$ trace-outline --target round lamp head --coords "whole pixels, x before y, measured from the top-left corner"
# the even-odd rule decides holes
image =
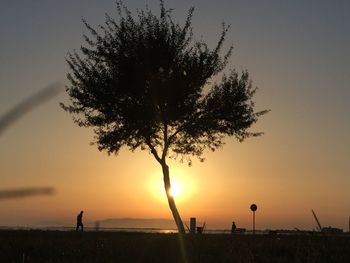
[[[256,204],[252,204],[250,207],[251,211],[255,212],[257,209],[257,205]]]

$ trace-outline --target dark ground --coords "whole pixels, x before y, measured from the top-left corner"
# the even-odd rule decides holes
[[[115,232],[84,232],[44,231],[12,231],[0,231],[0,263],[15,262],[36,262],[82,262],[87,263],[94,262],[98,263],[109,262],[183,262],[177,234],[158,234]],[[187,253],[187,262],[238,262],[266,262],[270,263],[277,262],[308,262],[323,263],[342,262],[346,263],[350,262],[350,236],[331,236],[297,235],[293,236],[281,235],[261,235],[253,236],[214,234],[193,235],[187,235],[184,240]]]

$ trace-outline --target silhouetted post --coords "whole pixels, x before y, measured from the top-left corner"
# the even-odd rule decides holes
[[[256,204],[252,204],[250,207],[250,208],[253,213],[253,234],[255,234],[255,212],[257,209],[257,205]]]
[[[190,232],[191,234],[195,234],[196,232],[196,219],[195,217],[191,217],[190,220]]]

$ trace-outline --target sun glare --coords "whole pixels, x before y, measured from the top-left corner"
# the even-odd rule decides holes
[[[170,195],[174,197],[175,198],[181,195],[182,190],[182,186],[178,183],[180,182],[177,182],[173,181],[175,182],[171,183]]]
[[[187,200],[192,197],[195,192],[196,186],[195,188],[194,178],[190,175],[186,174],[183,170],[174,168],[174,169],[170,171],[170,175],[171,185],[170,194],[174,197],[176,202],[182,202]],[[154,198],[163,203],[167,202],[166,194],[164,189],[163,176],[161,172],[154,172],[151,176],[147,184],[148,190]]]

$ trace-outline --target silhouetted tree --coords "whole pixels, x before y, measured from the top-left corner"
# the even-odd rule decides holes
[[[72,72],[67,75],[71,85],[66,88],[71,100],[71,105],[61,104],[64,109],[74,115],[74,120],[81,126],[94,127],[96,142],[99,150],[106,150],[109,154],[118,152],[125,145],[132,151],[139,148],[150,152],[161,166],[167,199],[179,232],[186,233],[183,224],[170,191],[171,187],[167,157],[178,157],[191,163],[190,157],[194,156],[203,160],[202,155],[205,149],[214,150],[223,145],[223,136],[233,136],[242,142],[247,137],[260,135],[262,133],[252,133],[247,130],[266,111],[254,112],[252,98],[256,90],[252,86],[246,70],[240,74],[233,71],[227,76],[223,76],[221,82],[209,86],[209,80],[223,70],[232,51],[232,46],[222,58],[220,53],[228,28],[225,24],[216,47],[212,50],[202,41],[196,41],[193,37],[191,23],[193,8],[189,10],[186,23],[182,26],[171,19],[171,10],[165,9],[163,1],[160,1],[160,16],[154,15],[149,9],[138,11],[136,18],[121,2],[117,2],[118,20],[106,15],[105,25],[99,27],[99,32],[83,20],[91,36],[83,35],[87,46],[81,47],[82,56],[75,51],[68,54],[67,61]]]

